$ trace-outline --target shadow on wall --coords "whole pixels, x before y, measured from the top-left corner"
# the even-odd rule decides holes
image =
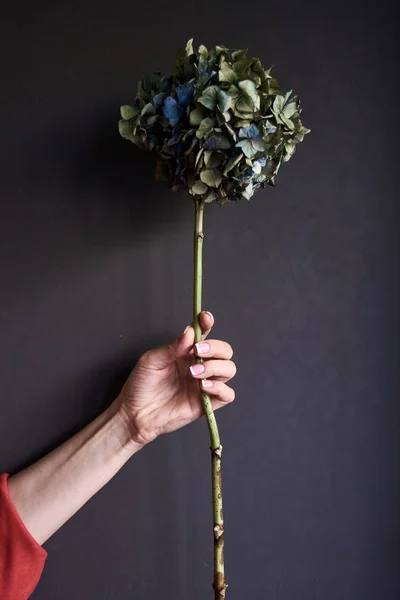
[[[177,230],[181,221],[191,216],[191,202],[186,192],[176,193],[155,182],[155,155],[138,149],[134,145],[120,137],[117,129],[118,113],[114,109],[91,121],[81,115],[67,126],[63,123],[53,123],[51,131],[37,135],[29,131],[11,146],[7,158],[0,166],[1,185],[4,208],[0,231],[4,228],[4,238],[18,240],[18,248],[12,248],[15,277],[2,299],[2,307],[19,305],[25,291],[32,297],[38,289],[41,295],[48,282],[62,272],[64,281],[77,277],[77,272],[98,266],[104,256],[114,251],[150,243],[156,238],[164,237]],[[27,268],[28,263],[32,268],[30,273]]]
[[[80,202],[87,203],[96,203],[99,195],[105,198],[117,212],[121,204],[129,208],[129,230],[125,231],[133,240],[138,235],[151,234],[156,231],[163,232],[179,219],[181,213],[190,202],[186,192],[174,193],[170,189],[155,182],[155,154],[140,150],[134,145],[120,137],[117,128],[117,120],[108,117],[96,124],[86,137],[89,141],[76,162],[74,170],[74,180],[81,195]],[[108,222],[110,234],[113,230],[113,224]]]
[[[57,389],[48,391],[46,397],[40,399],[43,406],[47,407],[45,421],[43,425],[44,431],[41,439],[45,440],[41,446],[37,443],[34,453],[29,452],[29,458],[13,463],[8,460],[6,467],[13,472],[17,472],[31,464],[74,435],[109,406],[118,395],[122,387],[141,355],[150,348],[157,347],[166,342],[166,336],[161,334],[156,336],[149,336],[145,343],[115,355],[112,360],[108,360],[102,364],[98,363],[78,374],[74,380],[57,381]],[[48,432],[48,422],[64,423],[70,421],[71,403],[76,407],[73,426],[67,427],[57,426],[57,433],[51,437]],[[27,414],[22,426],[30,427],[29,415]],[[32,410],[36,413],[34,396],[31,400]],[[174,334],[170,334],[169,338],[173,340]],[[56,414],[52,414],[53,409]]]

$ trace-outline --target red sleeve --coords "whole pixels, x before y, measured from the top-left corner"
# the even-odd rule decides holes
[[[41,576],[47,555],[46,551],[39,545],[26,528],[8,494],[8,474],[0,474],[0,600],[26,600],[33,592]]]

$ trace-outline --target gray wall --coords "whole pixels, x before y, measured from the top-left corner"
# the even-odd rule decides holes
[[[250,203],[208,208],[206,218],[204,307],[216,315],[215,335],[229,340],[235,348],[237,402],[219,415],[225,451],[226,557],[230,600],[396,600],[399,589],[398,373],[398,217],[395,202],[395,24],[389,3],[286,1],[255,4],[204,1],[192,9],[188,2],[16,2],[1,7],[1,77],[0,362],[1,399],[0,470],[14,472],[55,446],[98,414],[114,397],[141,352],[178,334],[191,319],[192,206],[185,194],[175,195],[153,182],[153,162],[117,136],[118,105],[132,99],[138,78],[153,70],[170,70],[176,48],[193,35],[198,43],[245,47],[271,65],[283,87],[293,87],[302,98],[304,123],[313,129],[294,159],[280,173],[277,189],[260,191]],[[133,458],[120,474],[45,545],[49,555],[44,575],[33,597],[37,600],[210,599],[212,553],[208,441],[205,423],[201,422],[158,441]]]

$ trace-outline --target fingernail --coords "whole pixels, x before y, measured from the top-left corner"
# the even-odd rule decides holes
[[[210,317],[212,320],[213,321],[214,321],[214,317],[212,313],[209,311],[205,311]]]
[[[201,381],[202,386],[206,388],[209,388],[213,386],[213,382],[210,380],[205,379]]]
[[[209,352],[210,350],[210,345],[206,342],[200,342],[195,344],[196,352],[199,354],[204,354]]]
[[[189,329],[190,327],[190,325],[188,325],[181,334],[180,337],[180,339],[182,339]]]
[[[203,364],[199,363],[199,364],[192,365],[190,368],[190,371],[192,375],[198,375],[204,372],[205,368]]]

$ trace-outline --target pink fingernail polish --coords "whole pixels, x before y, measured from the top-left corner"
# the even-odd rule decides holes
[[[201,381],[203,387],[207,388],[211,388],[213,386],[213,382],[210,380],[205,379]]]
[[[204,372],[205,368],[203,364],[199,363],[191,366],[190,369],[192,375],[198,375]]]
[[[210,350],[210,345],[206,342],[199,342],[195,344],[195,347],[198,354],[204,354],[209,352]]]
[[[214,321],[214,317],[212,313],[209,311],[205,311],[210,317],[212,320],[213,321]]]

